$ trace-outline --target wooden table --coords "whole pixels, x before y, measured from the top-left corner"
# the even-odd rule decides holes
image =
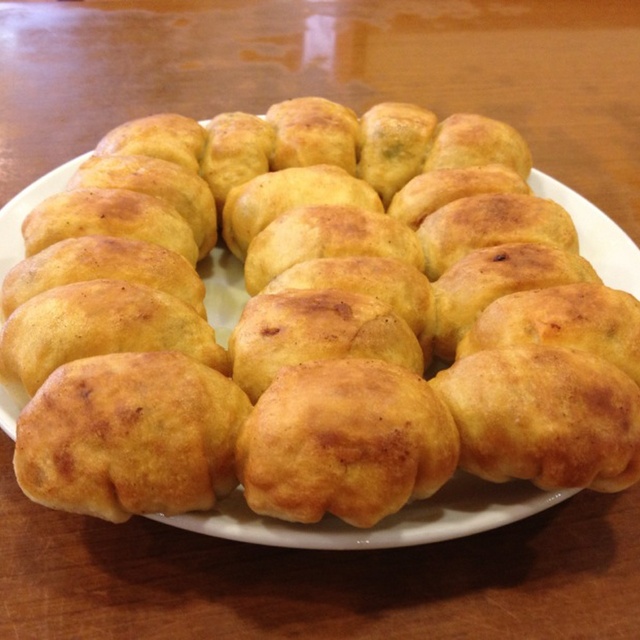
[[[0,3],[0,206],[44,173],[91,148],[108,129],[128,119],[169,110],[203,120],[229,109],[263,113],[270,104],[297,95],[321,95],[362,112],[379,101],[398,100],[426,105],[441,116],[466,110],[508,121],[526,135],[537,167],[581,193],[615,220],[637,244],[640,240],[640,4],[626,1],[599,2],[524,0],[517,2],[376,0],[249,0],[165,1]],[[27,500],[16,485],[11,466],[13,442],[3,435],[0,439],[0,637],[17,639],[186,638],[636,638],[640,621],[640,487],[612,496],[585,491],[566,502],[524,521],[471,537],[409,548],[356,552],[292,550],[233,542],[185,532],[138,517],[121,526],[44,509]]]

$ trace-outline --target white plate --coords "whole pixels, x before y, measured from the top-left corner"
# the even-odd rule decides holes
[[[435,497],[409,505],[374,528],[366,530],[355,529],[330,516],[317,525],[297,525],[257,516],[247,508],[240,489],[221,503],[215,513],[191,514],[170,518],[155,515],[150,518],[169,525],[211,536],[259,544],[297,548],[332,549],[366,549],[409,546],[457,538],[496,528],[538,513],[571,497],[577,490],[568,490],[549,493],[539,491],[528,482],[514,482],[498,485],[484,482],[459,472]],[[592,263],[607,285],[628,291],[640,299],[640,281],[630,275],[640,273],[640,252],[631,239],[608,217],[585,199],[549,176],[534,170],[529,181],[535,193],[555,200],[571,213],[579,234],[582,255]],[[248,297],[245,291],[241,263],[217,247],[199,269],[207,288],[207,306],[210,322],[216,329],[219,340],[224,344],[237,321],[241,309]],[[46,197],[61,190],[77,167],[89,153],[61,166],[29,186],[0,211],[0,282],[11,267],[23,258],[23,244],[20,228],[23,219],[33,207]],[[19,408],[0,386],[0,426],[14,440]]]

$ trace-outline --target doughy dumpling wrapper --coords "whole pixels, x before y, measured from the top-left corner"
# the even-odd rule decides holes
[[[350,174],[355,175],[360,142],[359,122],[356,114],[350,108],[323,98],[311,96],[291,99],[273,105],[267,110],[266,119],[275,131],[275,145],[271,159],[271,169],[277,171],[293,167],[304,167],[323,164],[339,166]]]
[[[387,212],[391,216],[403,222],[416,230],[425,218],[442,207],[460,198],[487,193],[518,193],[529,195],[531,190],[525,179],[512,169],[502,165],[491,164],[486,166],[442,169],[434,170],[418,175],[407,183],[393,198]]]
[[[115,188],[132,190],[154,196],[171,204],[190,226],[199,251],[199,259],[205,257],[217,243],[217,216],[214,198],[206,181],[196,174],[175,163],[160,159],[141,155],[125,156],[94,156],[85,161],[71,178],[67,186],[70,190],[80,188]]]
[[[598,283],[578,283],[515,293],[503,297],[491,303],[480,315],[458,346],[456,357],[461,358],[479,350],[532,343],[569,347],[588,351],[612,362],[640,384],[640,301],[627,292],[613,289]]]
[[[57,368],[18,417],[14,466],[17,479],[24,493],[36,502],[52,508],[95,516],[114,522],[124,522],[133,514],[161,513],[168,515],[213,508],[218,498],[225,496],[238,485],[233,463],[237,431],[250,412],[252,406],[245,394],[228,378],[178,352],[105,354],[72,362]]]
[[[209,121],[207,128],[207,140],[201,164],[201,175],[207,182],[214,196],[219,217],[218,223],[221,227],[223,209],[228,193],[233,187],[241,185],[253,178],[269,171],[269,162],[275,143],[275,133],[271,125],[257,116],[241,112],[221,113]]]
[[[444,271],[472,250],[513,242],[543,243],[568,251],[577,253],[579,248],[577,232],[571,217],[563,207],[551,200],[529,195],[515,194],[482,194],[459,199],[443,207],[426,218],[416,232],[424,251],[426,261],[425,274],[433,281],[438,279]]]
[[[226,350],[216,342],[215,331],[190,305],[169,294],[146,286],[123,281],[102,279],[59,286],[35,296],[16,309],[4,324],[0,336],[0,379],[17,397],[32,396],[54,370],[62,364],[82,358],[109,353],[130,351],[135,352],[169,350],[180,351],[211,367],[227,373],[229,364]]]
[[[602,282],[592,265],[580,255],[539,243],[510,243],[476,250],[469,253],[447,270],[433,285],[436,302],[436,326],[434,346],[434,353],[445,360],[453,360],[458,343],[482,311],[493,301],[503,296],[514,292],[580,282]]]
[[[99,156],[110,155],[141,155],[153,157],[175,163],[196,174],[199,172],[200,159],[203,153],[206,139],[206,131],[196,120],[179,114],[171,113],[161,113],[128,121],[116,127],[103,136],[96,147],[95,154]]]
[[[340,167],[327,165],[285,169],[261,175],[231,190],[228,195],[223,212],[223,237],[229,249],[235,256],[244,261],[248,247],[253,238],[269,224],[285,212],[300,206],[313,205],[349,205],[380,213],[384,211],[382,203],[377,193],[368,183],[352,176]]]
[[[503,482],[513,478],[530,480],[541,489],[586,488],[609,492],[625,489],[640,480],[640,388],[629,376],[606,360],[587,352],[543,345],[525,345],[480,351],[457,361],[448,369],[440,372],[430,383],[450,409],[461,435],[460,467],[492,482]]]
[[[456,468],[459,451],[459,436],[447,409],[421,377],[395,365],[373,360],[349,359],[311,362],[283,369],[259,401],[241,429],[237,446],[238,474],[244,486],[247,503],[255,512],[289,521],[314,523],[330,512],[355,527],[371,527],[412,500],[428,498],[450,479]]]
[[[423,169],[424,172],[445,168],[456,168],[494,164],[502,164],[513,169],[522,177],[526,179],[529,175],[532,167],[532,156],[527,143],[520,133],[509,124],[477,114],[459,113],[448,117],[439,124],[434,135]]]
[[[244,270],[246,290],[252,295],[257,294],[275,277],[295,264],[316,258],[330,257],[367,256],[394,258],[422,271],[425,265],[424,253],[419,240],[414,232],[404,225],[386,215],[351,206],[317,205],[296,208],[280,216],[254,238],[248,249]]]
[[[418,374],[424,372],[424,357],[417,338],[405,321],[386,304],[369,296],[338,290],[303,290],[299,289],[273,294],[262,294],[249,300],[229,339],[229,352],[233,368],[233,378],[245,391],[254,403],[265,390],[281,367],[317,359],[362,358],[380,359],[400,365]]]
[[[153,196],[125,189],[79,188],[50,196],[34,208],[26,217],[22,225],[26,256],[31,256],[56,243],[69,238],[91,235],[99,235],[130,238],[152,242],[183,256],[194,266],[198,258],[198,249],[190,226],[171,204]]]
[[[191,305],[205,319],[207,314],[204,304],[205,290],[204,284],[193,267],[184,257],[157,244],[134,239],[95,235],[62,240],[21,261],[8,272],[2,284],[2,311],[5,318],[21,304],[38,294],[55,287],[76,282],[98,279],[111,279],[124,280],[145,285],[170,293]]]
[[[385,102],[376,105],[363,114],[360,120],[362,143],[357,175],[373,186],[380,195],[386,208],[395,193],[422,171],[430,141],[437,124],[437,116],[432,112],[416,105],[404,103]]]

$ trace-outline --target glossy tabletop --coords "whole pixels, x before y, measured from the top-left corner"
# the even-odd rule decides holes
[[[90,149],[108,129],[135,117],[171,110],[203,121],[225,110],[263,113],[273,103],[295,96],[319,95],[347,105],[359,113],[382,101],[412,102],[430,108],[441,117],[466,110],[509,122],[524,134],[532,150],[535,166],[585,196],[640,244],[640,3],[618,0],[608,2],[509,0],[253,0],[169,1],[0,2],[0,207],[46,172]],[[12,470],[13,441],[0,432],[0,638],[30,639],[191,638],[636,638],[640,621],[640,486],[612,496],[585,491],[543,513],[486,533],[427,545],[374,551],[313,551],[261,546],[199,535],[137,517],[122,526],[45,509],[30,502],[18,488]]]

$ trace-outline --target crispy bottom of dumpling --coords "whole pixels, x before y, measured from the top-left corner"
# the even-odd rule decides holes
[[[124,522],[133,514],[159,513],[173,515],[190,511],[211,509],[219,499],[238,486],[233,463],[237,430],[251,411],[251,405],[245,394],[227,377],[177,352],[113,354],[78,360],[58,368],[23,410],[18,418],[14,465],[17,480],[24,493],[36,502],[53,508],[95,516],[114,522]]]
[[[398,366],[375,360],[349,359],[311,362],[283,369],[259,401],[240,431],[237,446],[238,475],[244,487],[247,503],[255,512],[289,521],[313,523],[330,513],[357,527],[371,527],[386,516],[396,512],[411,500],[428,498],[450,479],[456,468],[459,450],[459,435],[447,410],[423,378]]]
[[[530,480],[541,489],[588,488],[608,492],[623,490],[640,480],[640,387],[620,369],[603,359],[587,352],[560,347],[530,344],[499,349],[483,350],[455,362],[450,368],[439,373],[430,383],[450,409],[461,435],[460,467],[488,481],[502,482],[513,478]]]

